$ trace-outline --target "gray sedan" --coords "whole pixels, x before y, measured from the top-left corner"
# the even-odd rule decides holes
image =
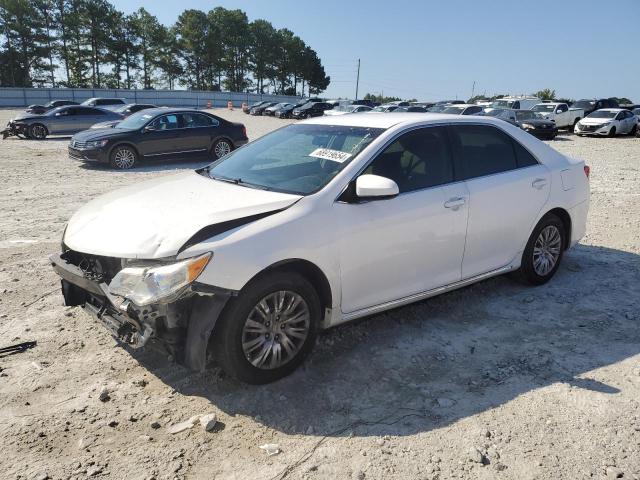
[[[30,114],[23,114],[10,121],[6,129],[2,131],[3,138],[13,135],[36,139],[43,139],[48,135],[70,135],[89,128],[95,123],[122,119],[123,115],[104,109],[79,105],[58,107],[40,115]]]

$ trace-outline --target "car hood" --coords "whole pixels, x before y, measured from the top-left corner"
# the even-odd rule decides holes
[[[581,124],[586,125],[603,125],[611,122],[615,119],[611,118],[585,118],[580,121]]]
[[[107,121],[94,124],[89,128],[93,129],[112,128],[119,123],[120,123],[121,120],[110,120],[112,121]]]
[[[72,141],[76,141],[83,142],[99,140],[101,139],[114,137],[119,135],[132,133],[132,130],[117,129],[110,126],[108,124],[113,122],[101,122],[102,127],[98,127],[97,124],[86,130],[79,132],[72,136]],[[115,121],[117,124],[119,121]]]
[[[175,174],[123,188],[99,197],[89,202],[74,214],[68,224],[63,239],[67,247],[80,252],[111,257],[153,259],[176,255],[185,243],[203,228],[226,222],[278,211],[290,206],[299,200],[301,196],[255,189],[213,180],[194,171]]]
[[[38,119],[42,119],[47,118],[43,115],[36,114],[30,113],[21,113],[23,114],[19,114],[12,120],[16,121],[29,120]]]
[[[555,126],[555,122],[549,121],[550,120],[538,119],[528,119],[526,120],[520,120],[519,123],[524,124],[530,124],[536,126]]]

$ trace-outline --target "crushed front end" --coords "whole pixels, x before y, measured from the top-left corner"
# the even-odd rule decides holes
[[[15,136],[27,138],[27,134],[28,126],[26,123],[22,123],[15,120],[12,120],[8,122],[6,127],[1,132],[3,140],[10,136]]]
[[[101,322],[117,340],[133,348],[139,348],[151,343],[170,355],[176,360],[196,370],[203,370],[208,360],[208,341],[217,318],[232,292],[205,285],[192,281],[161,298],[131,295],[134,301],[124,295],[114,294],[114,285],[121,289],[128,279],[122,280],[123,272],[133,274],[142,268],[145,281],[153,267],[132,264],[131,260],[87,254],[63,248],[63,254],[49,256],[52,266],[61,279],[62,291],[66,306],[81,306]],[[174,268],[181,262],[159,263],[160,268]]]

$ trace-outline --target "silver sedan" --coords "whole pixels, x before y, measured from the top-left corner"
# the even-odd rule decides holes
[[[10,121],[6,129],[2,131],[3,138],[13,135],[36,139],[43,139],[50,135],[70,135],[89,128],[94,124],[100,122],[119,120],[124,117],[120,114],[100,108],[76,105],[59,107],[40,115],[25,113]]]

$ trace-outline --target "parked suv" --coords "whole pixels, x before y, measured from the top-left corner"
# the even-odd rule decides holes
[[[617,100],[613,99],[582,99],[575,102],[570,106],[573,108],[580,108],[584,110],[584,117],[597,110],[605,108],[620,108]]]
[[[302,119],[320,116],[324,115],[324,112],[333,108],[331,104],[324,102],[315,102],[311,103],[307,103],[301,107],[295,108],[292,112],[292,118],[298,119]]]
[[[322,117],[286,126],[251,143],[204,168],[161,177],[97,197],[76,212],[66,226],[60,252],[49,257],[54,269],[62,278],[62,292],[67,306],[82,306],[123,342],[133,347],[160,345],[176,360],[200,372],[213,360],[232,376],[248,383],[265,383],[284,377],[301,364],[313,347],[319,330],[418,301],[501,274],[514,273],[533,286],[543,284],[554,276],[566,251],[584,236],[589,202],[588,168],[583,161],[567,157],[518,128],[497,119],[447,115],[389,114]],[[570,278],[564,274],[559,288],[569,288]]]

